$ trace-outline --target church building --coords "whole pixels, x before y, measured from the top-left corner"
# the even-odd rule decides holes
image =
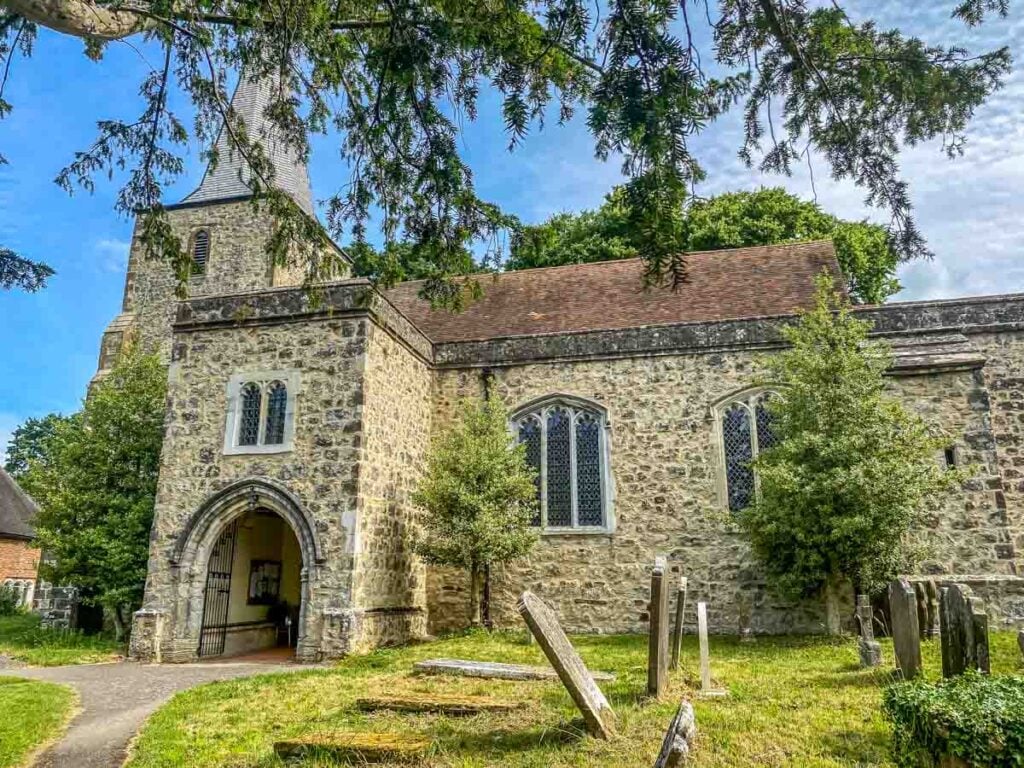
[[[430,440],[450,423],[460,398],[498,397],[511,412],[510,428],[539,472],[539,544],[528,557],[492,572],[491,616],[498,627],[519,627],[516,596],[529,588],[551,603],[569,632],[646,632],[649,573],[657,555],[688,580],[691,593],[708,602],[714,632],[821,632],[825,619],[818,603],[785,603],[768,589],[730,513],[750,501],[758,483],[747,462],[773,439],[763,403],[771,391],[752,387],[759,361],[782,347],[779,329],[813,301],[814,279],[823,269],[842,279],[829,241],[690,254],[690,280],[677,291],[641,286],[642,264],[634,259],[481,276],[482,297],[460,314],[431,309],[413,282],[380,291],[364,278],[338,278],[312,302],[297,271],[273,266],[264,247],[273,222],[253,206],[244,166],[220,136],[220,161],[167,216],[197,263],[186,300],[178,301],[169,265],[145,258],[136,232],[128,267],[122,311],[103,334],[98,376],[108,371],[129,338],[163,356],[170,366],[166,422],[144,605],[135,618],[131,653],[142,660],[183,661],[290,644],[302,660],[332,658],[463,626],[468,618],[467,575],[424,566],[410,548],[420,513],[409,500],[425,467]],[[926,573],[965,577],[1004,623],[1024,617],[1021,559],[1024,483],[1024,295],[890,304],[858,310],[895,349],[892,391],[950,437],[937,461],[971,467],[972,479],[928,515]],[[275,181],[310,216],[315,215],[306,167],[275,143],[262,116],[270,95],[266,85],[243,80],[233,102],[252,134],[262,135],[276,167]]]

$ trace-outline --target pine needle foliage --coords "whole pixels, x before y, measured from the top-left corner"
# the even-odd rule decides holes
[[[930,426],[891,397],[885,375],[893,359],[887,345],[869,339],[870,323],[855,317],[846,299],[836,294],[831,278],[819,277],[815,307],[783,331],[790,348],[766,360],[762,382],[781,392],[769,405],[778,442],[754,461],[760,487],[756,502],[738,514],[739,520],[771,581],[786,594],[836,596],[834,588],[849,581],[860,591],[875,590],[913,562],[912,532],[921,525],[923,512],[963,478],[961,472],[943,467],[938,460],[946,443]]]
[[[473,623],[479,623],[479,594],[481,577],[486,566],[515,560],[527,554],[537,542],[537,535],[531,524],[537,505],[536,474],[526,462],[525,447],[516,442],[508,427],[508,415],[501,402],[493,400],[463,400],[453,425],[437,439],[431,449],[427,471],[414,496],[414,502],[425,510],[421,535],[415,543],[415,551],[429,563],[467,569],[471,578],[470,610]]]

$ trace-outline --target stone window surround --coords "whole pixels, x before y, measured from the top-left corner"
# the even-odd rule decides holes
[[[226,387],[227,407],[223,455],[273,454],[293,451],[296,402],[301,386],[301,376],[298,370],[260,370],[251,372],[237,373],[231,376]],[[285,384],[287,391],[287,402],[286,406],[283,442],[276,444],[238,445],[238,436],[241,423],[241,393],[244,386],[250,383],[258,383],[262,391],[261,406],[261,435],[265,428],[268,387],[277,380]]]
[[[207,253],[202,271],[195,271],[193,267],[189,272],[189,282],[193,284],[200,285],[204,282],[205,278],[209,272],[211,260],[214,250],[214,240],[213,236],[214,228],[211,224],[204,223],[195,225],[190,228],[188,240],[188,255],[191,260],[193,257],[196,237],[201,232],[205,232],[207,236]]]
[[[19,597],[19,606],[24,607],[31,608],[33,604],[34,593],[35,589],[35,581],[28,579],[14,579],[8,578],[3,581],[3,586],[13,588]]]
[[[605,408],[596,402],[579,396],[556,393],[531,400],[513,409],[510,415],[509,428],[512,435],[518,440],[518,422],[532,414],[536,415],[544,422],[544,413],[553,406],[563,406],[575,411],[584,410],[598,418],[600,428],[601,484],[604,524],[600,526],[546,526],[546,491],[545,474],[542,470],[540,492],[542,508],[541,512],[542,520],[539,530],[542,536],[587,535],[609,535],[614,533],[616,527],[614,481],[611,469],[611,424]],[[575,431],[570,442],[574,468],[576,447]],[[577,513],[574,482],[572,512],[574,519]],[[543,469],[547,455],[542,448],[541,465]]]
[[[723,416],[734,404],[740,404],[750,412],[751,423],[752,457],[756,458],[758,454],[755,404],[758,399],[766,393],[777,394],[779,387],[772,385],[758,385],[733,391],[713,403],[711,407],[714,451],[717,466],[715,473],[716,494],[721,508],[729,512],[729,499],[727,477],[727,458],[725,452],[725,441],[722,426]],[[759,494],[759,478],[754,471],[754,480],[755,494]]]

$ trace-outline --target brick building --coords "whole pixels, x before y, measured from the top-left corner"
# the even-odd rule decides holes
[[[820,242],[689,255],[690,280],[677,291],[643,288],[638,260],[514,272],[482,278],[483,297],[458,316],[429,308],[414,282],[379,292],[365,279],[340,277],[312,303],[297,274],[271,264],[264,246],[272,222],[253,208],[244,174],[222,135],[219,162],[183,202],[167,207],[171,227],[192,250],[197,267],[186,301],[178,301],[168,266],[145,258],[137,237],[130,254],[122,311],[103,336],[98,376],[110,367],[131,336],[169,361],[168,408],[144,605],[136,616],[131,648],[135,657],[182,661],[293,641],[301,658],[329,658],[457,626],[466,621],[465,575],[423,566],[409,547],[419,517],[409,498],[423,470],[430,439],[449,423],[458,399],[490,393],[510,408],[511,426],[540,475],[540,543],[528,558],[493,573],[492,614],[499,625],[518,626],[514,598],[527,587],[554,605],[569,630],[595,632],[645,631],[648,576],[656,555],[665,555],[709,608],[715,631],[809,632],[824,626],[818,603],[785,603],[770,592],[729,512],[749,502],[757,481],[746,463],[771,436],[763,403],[769,393],[752,385],[758,362],[783,346],[779,329],[812,301],[815,277],[822,269],[840,277],[831,243]],[[966,579],[989,600],[996,622],[1024,619],[1020,548],[1024,543],[1024,295],[870,306],[860,311],[895,348],[891,390],[949,436],[943,460],[972,467],[973,477],[958,493],[927,513],[925,572]],[[310,213],[306,167],[276,146],[262,119],[266,86],[244,81],[235,97],[236,110],[269,146],[277,183]]]
[[[32,545],[35,534],[32,523],[38,508],[33,501],[4,469],[0,467],[0,584],[11,586],[17,591],[24,607],[32,607],[41,552]]]

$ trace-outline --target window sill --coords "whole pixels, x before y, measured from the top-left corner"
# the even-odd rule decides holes
[[[240,446],[226,447],[223,452],[223,455],[269,455],[293,452],[293,447],[291,444],[283,444],[279,445],[253,446]]]
[[[550,527],[539,530],[542,537],[551,536],[611,536],[614,532],[613,528],[601,527],[579,527],[575,528],[569,527]]]

